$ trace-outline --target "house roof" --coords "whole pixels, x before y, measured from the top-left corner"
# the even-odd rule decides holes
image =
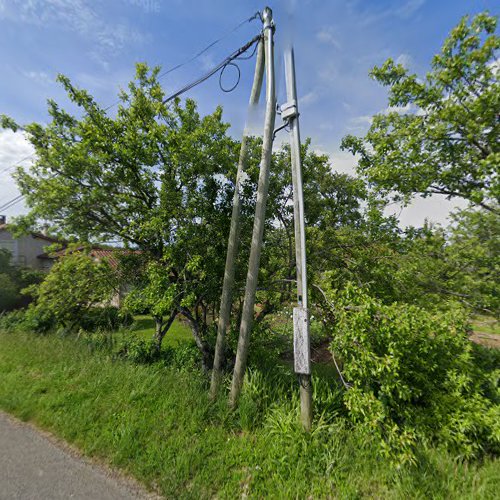
[[[30,232],[29,234],[34,238],[38,239],[42,239],[48,241],[52,243],[64,243],[62,240],[49,236],[39,232]],[[5,231],[9,230],[8,224],[4,223],[5,224],[0,224],[0,231]]]
[[[105,248],[101,246],[93,245],[88,253],[97,260],[106,259],[112,267],[118,267],[118,260],[116,256],[117,253],[123,253],[127,254],[140,253],[140,251],[114,247],[112,248]],[[60,249],[60,250],[52,252],[45,252],[37,256],[38,259],[44,259],[53,260],[63,256],[69,251],[65,248]],[[39,232],[30,232],[29,234],[34,238],[44,240],[51,243],[59,243],[66,245],[68,242],[44,234]],[[70,252],[81,251],[86,248],[82,245],[71,250]],[[8,224],[0,224],[0,231],[8,230]]]
[[[117,253],[130,254],[141,253],[137,250],[130,250],[122,248],[104,248],[97,246],[93,246],[88,254],[97,260],[106,260],[114,268],[118,267]],[[68,249],[65,248],[54,252],[44,253],[37,257],[41,259],[48,259],[53,260],[62,257],[68,253]],[[85,246],[80,246],[69,251],[70,253],[77,252],[84,250]]]

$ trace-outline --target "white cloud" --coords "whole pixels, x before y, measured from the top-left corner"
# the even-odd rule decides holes
[[[373,118],[371,115],[362,115],[360,116],[354,117],[350,119],[346,127],[348,132],[354,132],[358,133],[363,132],[368,129],[368,127],[372,124]]]
[[[316,36],[317,40],[321,42],[322,43],[331,45],[337,49],[341,49],[341,46],[337,38],[337,37],[334,36],[333,29],[329,27],[325,28],[324,28],[318,32]]]
[[[148,37],[124,23],[108,23],[84,0],[12,0],[10,4],[0,4],[4,7],[0,9],[0,16],[14,22],[20,22],[46,28],[62,27],[68,31],[75,32],[95,46],[90,55],[97,61],[103,65],[107,67],[107,60],[118,53],[131,44],[144,42]]]
[[[320,78],[323,82],[327,84],[331,84],[339,80],[339,73],[337,67],[331,62],[324,65],[321,69],[318,74]]]
[[[41,85],[50,85],[54,83],[55,83],[55,77],[53,77],[49,76],[47,72],[41,71],[36,71],[32,70],[30,71],[23,71],[22,73],[25,77],[30,79]]]
[[[22,132],[15,133],[9,130],[0,130],[0,206],[4,205],[11,200],[18,196],[19,192],[12,176],[12,174],[17,166],[29,166],[33,159],[34,150]],[[25,212],[24,204],[20,203],[16,203],[12,208],[2,211],[2,214],[15,215]]]
[[[347,130],[360,132],[365,130],[372,124],[373,120],[373,115],[361,115],[350,119],[347,126]],[[404,106],[389,106],[384,109],[379,111],[377,114],[386,114],[390,113],[407,114],[412,114],[421,115],[425,113],[421,109],[410,103],[409,103]]]
[[[448,200],[442,196],[436,195],[426,198],[417,197],[406,207],[396,204],[388,206],[385,211],[386,215],[397,215],[399,220],[399,225],[402,227],[410,226],[421,227],[426,220],[430,222],[445,225],[449,222],[449,213],[458,208],[465,208],[467,204],[466,200],[456,199]]]
[[[214,57],[212,53],[204,53],[200,58],[200,60],[202,64],[202,68],[205,70],[209,70],[215,67],[216,63]]]
[[[422,7],[426,0],[409,0],[399,7],[396,10],[396,15],[404,19],[407,19],[413,15],[418,10]]]
[[[318,94],[317,90],[312,90],[299,98],[298,103],[299,101],[299,107],[305,106],[303,107],[305,107],[318,101],[319,97],[319,92]]]
[[[408,0],[398,7],[398,6],[394,5],[386,9],[374,13],[369,11],[361,12],[360,15],[360,25],[365,26],[379,22],[384,19],[395,17],[406,20],[416,14],[419,9],[423,6],[426,0]]]
[[[404,106],[389,106],[382,111],[381,113],[386,114],[395,112],[399,114],[403,114],[412,113],[416,111],[416,107],[410,103],[408,103]]]
[[[409,67],[412,63],[412,58],[409,54],[403,53],[399,55],[396,60],[396,63],[399,64],[403,65],[405,68],[409,68]]]
[[[337,150],[336,152],[329,154],[333,170],[340,173],[346,173],[354,176],[357,162],[357,158],[349,152]]]

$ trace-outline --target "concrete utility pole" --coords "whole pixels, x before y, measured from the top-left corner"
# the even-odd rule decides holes
[[[238,401],[241,392],[246,366],[250,333],[254,314],[255,297],[260,261],[262,243],[265,220],[265,215],[269,181],[269,171],[271,161],[276,109],[273,35],[274,37],[274,25],[271,8],[267,7],[263,10],[265,56],[266,68],[266,110],[262,152],[255,214],[248,270],[245,291],[244,300],[236,358],[229,401],[230,407],[235,407]]]
[[[294,53],[292,47],[284,52],[287,96],[287,103],[281,106],[282,119],[290,126],[290,133],[293,193],[294,205],[294,218],[295,240],[297,275],[297,285],[298,307],[294,308],[293,314],[294,330],[294,368],[299,377],[301,409],[301,420],[304,428],[309,431],[312,423],[312,393],[310,359],[310,343],[308,309],[308,296],[306,266],[305,226],[301,156],[301,149],[298,106],[295,73]]]
[[[240,193],[242,178],[247,168],[249,132],[246,128],[243,133],[232,206],[232,214],[224,276],[218,324],[218,328],[210,390],[210,396],[213,400],[219,391],[225,347],[225,337],[230,325],[230,320],[235,272],[235,263],[238,250],[240,227],[240,216],[241,206]],[[262,85],[264,69],[264,54],[263,39],[258,44],[255,72],[249,103],[249,115],[259,102]]]

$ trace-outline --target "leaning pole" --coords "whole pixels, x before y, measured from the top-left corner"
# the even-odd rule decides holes
[[[269,175],[272,152],[276,108],[274,59],[274,48],[273,44],[274,26],[271,9],[267,6],[262,13],[264,28],[264,42],[266,69],[266,110],[260,171],[258,185],[255,215],[247,276],[236,358],[229,400],[230,406],[234,408],[237,404],[241,392],[246,366],[250,334],[253,320],[256,291],[265,221],[265,215],[269,181]]]
[[[219,316],[213,368],[210,389],[210,398],[215,399],[219,390],[222,373],[222,365],[224,360],[225,338],[230,325],[230,320],[235,273],[235,264],[238,251],[240,228],[240,219],[241,203],[240,194],[242,178],[247,168],[248,154],[249,133],[246,128],[243,133],[232,205],[232,213],[224,275]],[[251,114],[259,101],[262,85],[264,69],[264,53],[263,40],[261,39],[258,44],[256,64],[253,83],[249,103],[249,114]]]

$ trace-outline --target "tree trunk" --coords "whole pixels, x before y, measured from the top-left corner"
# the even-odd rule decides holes
[[[177,312],[175,309],[164,324],[163,317],[154,317],[155,321],[155,333],[153,337],[153,340],[155,344],[155,348],[158,353],[161,348],[162,342],[165,335],[174,321],[177,314]]]
[[[196,320],[188,309],[182,308],[180,311],[182,315],[186,318],[190,326],[196,344],[202,355],[202,369],[204,373],[208,373],[211,366],[212,360],[212,353],[210,348],[208,344],[203,340],[200,329],[200,323]]]

